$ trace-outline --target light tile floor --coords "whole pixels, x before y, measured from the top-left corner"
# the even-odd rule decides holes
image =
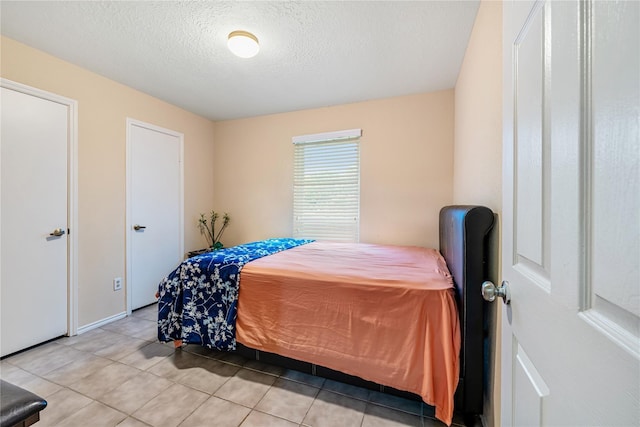
[[[156,305],[136,311],[133,315],[77,336],[62,338],[7,358],[0,362],[0,377],[46,398],[48,403],[37,426],[127,426],[295,427],[300,426],[323,427],[359,427],[444,426],[424,413],[432,413],[432,409],[420,403],[251,360],[232,354],[211,351],[198,346],[191,346],[175,351],[171,343],[159,343],[156,338]]]

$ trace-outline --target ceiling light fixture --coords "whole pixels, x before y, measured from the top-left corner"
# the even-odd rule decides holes
[[[233,31],[228,36],[228,47],[232,53],[233,53],[237,56],[244,58],[250,58],[256,55],[259,51],[259,43],[257,37],[246,31]]]

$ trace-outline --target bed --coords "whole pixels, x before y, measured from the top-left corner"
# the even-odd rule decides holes
[[[221,350],[239,350],[262,360],[273,354],[311,367],[311,373],[318,373],[317,367],[363,379],[378,386],[413,393],[435,408],[435,416],[450,425],[454,407],[465,415],[465,422],[472,423],[482,411],[483,345],[485,333],[480,285],[486,278],[486,237],[493,224],[493,213],[484,206],[449,206],[440,211],[440,249],[362,244],[349,244],[292,239],[269,239],[187,259],[159,285],[159,307],[158,336],[161,341],[194,343]]]

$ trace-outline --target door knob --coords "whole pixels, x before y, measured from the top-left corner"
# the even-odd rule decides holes
[[[135,231],[143,230],[146,229],[146,226],[142,226],[137,224],[135,225],[133,226],[135,227],[133,227]]]
[[[485,281],[482,285],[482,294],[483,298],[487,301],[492,302],[498,297],[502,298],[505,304],[510,304],[511,299],[509,287],[509,283],[507,281],[503,281],[501,286],[497,287],[490,281]]]
[[[61,229],[63,228],[58,228],[53,231],[53,232],[48,235],[50,236],[59,237],[65,234],[65,230]]]

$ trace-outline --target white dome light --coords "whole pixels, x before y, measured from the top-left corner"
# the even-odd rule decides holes
[[[244,58],[250,58],[256,55],[259,51],[259,45],[257,37],[250,33],[245,31],[232,31],[228,37],[228,48],[237,56]]]

